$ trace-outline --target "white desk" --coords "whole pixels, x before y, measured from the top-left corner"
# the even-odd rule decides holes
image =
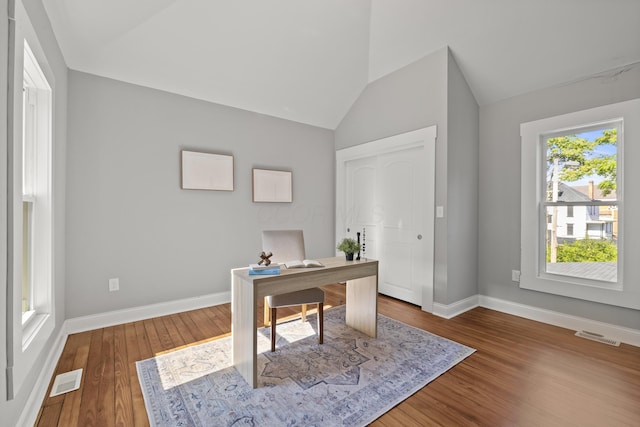
[[[231,270],[232,286],[232,324],[233,364],[254,389],[257,385],[257,304],[260,299],[270,295],[276,295],[338,282],[346,282],[346,324],[373,337],[377,337],[377,320],[378,260],[345,261],[345,257],[332,257],[318,260],[326,266],[319,268],[282,269],[280,275],[248,275],[248,268],[235,269]]]

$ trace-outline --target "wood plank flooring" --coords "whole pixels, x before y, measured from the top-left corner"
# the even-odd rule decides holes
[[[568,330],[477,307],[449,321],[423,312],[417,307],[380,295],[379,312],[385,315],[477,349],[475,353],[378,419],[371,425],[392,427],[438,425],[451,426],[640,426],[640,348],[627,345],[614,347],[576,337]],[[83,382],[79,390],[44,400],[36,423],[38,427],[149,426],[134,362],[168,351],[230,335],[230,305],[226,304],[207,308],[70,335],[56,369],[57,374],[84,367]],[[327,307],[344,304],[344,285],[325,286]],[[285,318],[296,314],[293,309],[280,309],[279,317]],[[262,320],[262,306],[257,313]]]

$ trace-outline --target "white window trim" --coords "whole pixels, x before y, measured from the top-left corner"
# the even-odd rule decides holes
[[[619,243],[619,273],[617,286],[606,282],[592,281],[553,275],[539,272],[543,261],[541,252],[538,225],[546,223],[546,217],[540,218],[540,205],[543,167],[540,167],[543,155],[540,146],[541,137],[550,133],[584,127],[590,124],[607,123],[623,119],[622,140],[632,135],[637,139],[640,135],[640,99],[633,100],[521,124],[521,274],[520,287],[526,289],[636,309],[640,308],[640,299],[636,297],[640,292],[640,284],[630,280],[625,282],[624,277],[634,277],[628,270],[635,267],[630,263],[625,263],[623,259],[636,256],[638,251],[635,247],[623,243],[634,241],[631,236],[624,240],[624,207],[628,202],[637,207],[639,200],[635,199],[624,199],[622,185],[625,179],[635,183],[622,168],[623,157],[628,153],[619,156],[618,165],[619,200],[618,204],[621,214],[618,220],[621,239]]]
[[[8,203],[9,207],[8,249],[9,253],[8,271],[9,287],[7,302],[7,398],[12,399],[18,394],[38,359],[43,357],[48,342],[52,339],[55,326],[53,251],[54,244],[53,227],[54,220],[53,205],[53,171],[52,167],[53,133],[52,125],[53,115],[53,74],[21,2],[16,2],[16,26],[10,29],[13,33],[9,56],[11,63],[9,99],[13,107],[9,109],[10,158]],[[33,225],[44,238],[33,245],[35,251],[44,251],[44,263],[33,271],[34,286],[41,286],[34,301],[35,312],[27,316],[29,320],[23,324],[22,311],[22,208],[23,191],[22,186],[22,139],[24,66],[29,63],[29,58],[25,61],[24,45],[27,41],[32,51],[25,56],[32,55],[42,72],[27,71],[30,77],[43,79],[37,85],[45,90],[37,90],[38,102],[46,106],[45,120],[40,120],[35,129],[49,137],[47,153],[37,155],[38,166],[46,169],[46,182],[36,182],[33,195],[48,213]],[[46,86],[40,86],[43,81]]]

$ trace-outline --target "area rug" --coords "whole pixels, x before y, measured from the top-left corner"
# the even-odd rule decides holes
[[[325,310],[325,331],[324,344],[317,343],[315,314],[309,315],[307,323],[296,320],[277,326],[278,347],[276,352],[270,353],[270,329],[260,328],[258,334],[258,388],[252,389],[231,364],[232,348],[230,337],[189,347],[138,362],[137,370],[151,426],[365,426],[473,353],[474,349],[378,314],[378,337],[374,339],[345,325],[345,306]]]

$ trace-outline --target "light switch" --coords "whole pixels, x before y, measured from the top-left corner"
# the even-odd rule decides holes
[[[443,218],[444,216],[444,207],[442,206],[437,206],[436,209],[436,217],[439,218]]]

